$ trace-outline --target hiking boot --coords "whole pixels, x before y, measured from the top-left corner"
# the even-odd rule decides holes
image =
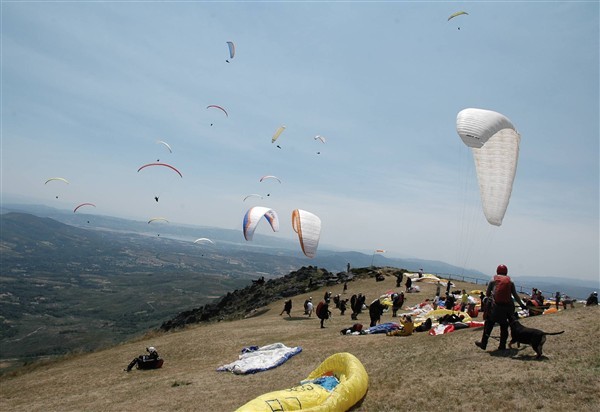
[[[500,351],[504,351],[506,350],[506,346],[502,345],[500,345],[497,350]]]
[[[477,341],[476,340],[475,345],[483,350],[487,349],[486,348],[486,344],[482,343],[484,342]]]

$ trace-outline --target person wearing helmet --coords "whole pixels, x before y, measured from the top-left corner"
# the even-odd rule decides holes
[[[140,355],[132,360],[129,364],[125,370],[126,372],[130,372],[133,367],[137,364],[139,369],[149,369],[143,367],[143,365],[152,363],[153,365],[160,358],[154,346],[150,346],[146,348],[148,355]]]
[[[488,283],[486,294],[488,305],[484,310],[487,314],[484,325],[483,335],[481,341],[474,342],[478,347],[485,350],[493,328],[497,322],[500,326],[500,341],[498,350],[505,350],[508,337],[509,321],[515,317],[513,298],[524,310],[526,306],[518,295],[514,284],[508,275],[508,268],[504,265],[499,265],[493,280]]]

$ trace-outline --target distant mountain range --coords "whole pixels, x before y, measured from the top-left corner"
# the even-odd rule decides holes
[[[0,340],[3,358],[33,358],[76,350],[89,350],[119,342],[154,328],[178,313],[210,303],[230,292],[250,285],[252,280],[264,276],[267,280],[282,277],[305,266],[319,267],[334,273],[345,272],[348,264],[353,268],[370,267],[374,256],[358,252],[320,249],[317,258],[309,259],[304,256],[296,243],[272,237],[256,235],[253,242],[245,242],[239,231],[208,227],[198,227],[171,224],[160,228],[160,232],[149,229],[148,223],[95,215],[82,215],[41,206],[17,205],[3,205],[0,217]],[[442,262],[414,259],[393,259],[377,254],[376,265],[415,271],[422,267],[429,272],[461,280],[462,269]],[[585,298],[598,287],[569,279],[547,279],[531,278],[531,284],[549,293],[559,290],[577,298]],[[463,280],[484,283],[488,277],[478,271],[471,271]],[[199,233],[214,240],[214,245],[193,244]],[[527,292],[530,285],[521,285]]]
[[[239,250],[251,251],[299,258],[306,264],[316,265],[326,267],[330,270],[345,270],[347,263],[357,267],[369,266],[373,261],[373,255],[360,252],[335,250],[324,245],[320,245],[319,251],[315,259],[308,259],[301,252],[297,242],[268,235],[256,234],[252,242],[245,242],[241,231],[205,226],[184,225],[171,223],[160,228],[160,237],[184,241],[192,242],[200,236],[212,239],[221,246]],[[65,224],[91,230],[109,231],[157,237],[157,231],[145,222],[105,216],[88,214],[82,215],[41,205],[3,204],[0,213],[15,212],[27,213],[40,217],[48,217]],[[416,272],[420,268],[426,268],[427,273],[450,274],[464,273],[466,276],[490,278],[481,272],[474,270],[467,270],[444,262],[411,258],[407,259],[389,258],[379,253],[374,262],[380,266],[392,266],[405,268]]]
[[[223,248],[232,250],[275,255],[297,259],[298,265],[293,266],[290,270],[309,264],[327,268],[332,271],[345,271],[348,263],[354,267],[366,267],[373,263],[373,255],[355,251],[345,251],[324,245],[320,245],[319,251],[315,259],[308,259],[300,252],[297,242],[272,236],[256,234],[252,242],[245,242],[241,231],[207,226],[172,224],[161,228],[160,236],[171,239],[191,242],[201,235],[214,240]],[[0,208],[0,213],[12,212],[25,212],[40,217],[48,217],[68,225],[100,231],[108,231],[157,237],[157,232],[152,230],[146,222],[91,214],[78,215],[69,210],[62,210],[42,205],[16,204],[3,204]],[[424,268],[426,272],[445,276],[464,277],[468,280],[473,279],[489,280],[491,276],[476,270],[459,267],[440,261],[411,258],[391,258],[379,253],[374,260],[376,265],[403,268],[413,271]],[[523,292],[535,286],[547,293],[553,293],[558,290],[583,300],[594,290],[600,289],[600,279],[596,282],[578,280],[575,276],[571,277],[537,277],[520,275],[517,282]],[[286,268],[284,272],[269,271],[270,276],[282,276],[290,272]]]

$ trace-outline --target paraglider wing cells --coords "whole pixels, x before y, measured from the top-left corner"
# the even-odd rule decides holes
[[[520,135],[510,120],[502,114],[489,110],[470,108],[458,112],[456,126],[457,132],[465,144],[472,148],[476,169],[483,209],[486,218],[491,225],[501,226],[510,198],[517,167],[520,139]]]
[[[294,230],[298,235],[299,241],[303,252],[307,257],[311,258],[315,257],[319,242],[321,229],[321,219],[312,213],[299,209],[297,209],[292,212],[292,226]]]
[[[246,213],[243,220],[243,232],[244,236],[247,241],[251,241],[254,233],[258,224],[263,216],[269,223],[271,227],[274,232],[279,232],[279,220],[276,212],[272,209],[265,207],[257,206],[249,209]]]

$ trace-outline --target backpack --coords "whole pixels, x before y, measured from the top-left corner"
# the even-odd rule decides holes
[[[495,285],[494,294],[494,301],[497,303],[506,304],[512,302],[512,283],[510,277],[505,275],[495,275],[494,278]]]
[[[325,304],[322,300],[317,306],[316,310],[316,314],[319,319],[328,319],[328,316],[327,309],[325,309]]]

